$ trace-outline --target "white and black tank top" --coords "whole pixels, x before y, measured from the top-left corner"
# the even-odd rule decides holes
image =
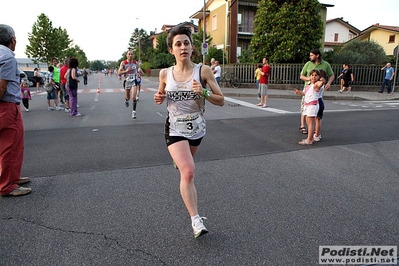
[[[181,136],[190,139],[197,139],[203,137],[206,132],[206,126],[203,114],[205,110],[205,99],[193,91],[192,86],[194,78],[197,81],[201,81],[200,74],[201,66],[195,63],[192,75],[186,82],[178,82],[174,79],[173,72],[173,67],[169,67],[167,70],[167,78],[165,90],[166,92],[166,99],[168,114],[165,126],[165,134],[172,136]]]

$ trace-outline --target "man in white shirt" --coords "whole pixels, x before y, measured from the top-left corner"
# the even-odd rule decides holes
[[[219,61],[215,61],[215,66],[213,70],[213,73],[216,80],[219,86],[220,86],[221,72],[221,67],[219,65]]]

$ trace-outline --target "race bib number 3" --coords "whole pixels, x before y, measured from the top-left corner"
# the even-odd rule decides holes
[[[176,131],[180,134],[187,137],[193,136],[200,132],[204,129],[204,125],[202,116],[200,115],[200,111],[196,113],[188,114],[176,116],[175,127]]]

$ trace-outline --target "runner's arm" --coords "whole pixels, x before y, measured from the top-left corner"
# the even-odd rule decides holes
[[[167,74],[167,69],[162,69],[159,74],[159,85],[157,93],[154,94],[154,100],[157,105],[162,104],[166,97],[165,91]]]

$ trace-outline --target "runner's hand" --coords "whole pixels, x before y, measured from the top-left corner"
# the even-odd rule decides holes
[[[166,97],[166,95],[164,93],[158,92],[155,94],[154,95],[154,100],[156,104],[162,104]]]

